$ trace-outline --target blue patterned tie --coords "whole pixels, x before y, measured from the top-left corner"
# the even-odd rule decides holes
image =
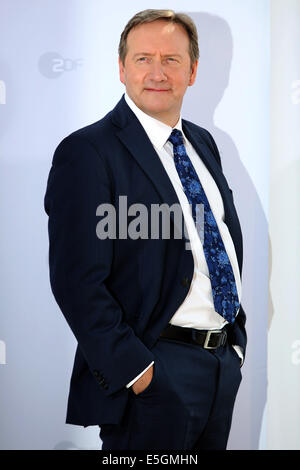
[[[234,322],[236,313],[239,307],[239,303],[234,274],[227,254],[216,222],[203,188],[196,172],[186,152],[181,131],[174,128],[168,140],[173,144],[174,159],[175,165],[188,201],[192,206],[192,212],[193,218],[196,224],[196,205],[199,204],[203,205],[204,211],[204,233],[203,248],[209,271],[215,311],[222,316],[230,323]]]

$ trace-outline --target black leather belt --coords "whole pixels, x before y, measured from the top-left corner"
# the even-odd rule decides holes
[[[161,333],[159,337],[177,340],[185,342],[199,345],[207,349],[215,349],[226,344],[227,339],[227,335],[226,326],[220,330],[200,330],[192,328],[182,327],[169,324]]]

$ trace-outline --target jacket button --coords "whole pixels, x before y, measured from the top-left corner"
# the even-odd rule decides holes
[[[182,277],[181,284],[185,287],[187,287],[189,284],[189,279],[188,277],[184,277],[183,279]]]
[[[93,373],[95,377],[98,377],[100,374],[101,373],[97,370],[93,370]]]

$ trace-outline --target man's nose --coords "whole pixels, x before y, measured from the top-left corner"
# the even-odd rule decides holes
[[[151,65],[151,69],[149,72],[149,78],[150,78],[155,81],[160,81],[168,79],[165,73],[164,68],[162,63],[158,61],[153,61],[153,62]]]

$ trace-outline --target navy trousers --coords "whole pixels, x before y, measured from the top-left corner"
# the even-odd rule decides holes
[[[153,379],[143,392],[137,395],[130,389],[130,394],[123,420],[120,424],[105,424],[100,427],[100,438],[102,442],[102,450],[189,450],[193,451],[204,450],[222,450],[226,449],[231,423],[234,403],[241,380],[240,359],[230,343],[211,351],[200,346],[160,337],[152,349],[155,359]]]

